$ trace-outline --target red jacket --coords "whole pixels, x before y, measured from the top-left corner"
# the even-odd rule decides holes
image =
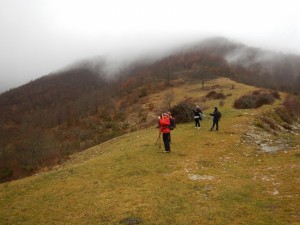
[[[169,128],[170,124],[170,120],[169,117],[165,116],[161,116],[163,117],[159,120],[160,130],[162,133],[170,133],[170,129]]]

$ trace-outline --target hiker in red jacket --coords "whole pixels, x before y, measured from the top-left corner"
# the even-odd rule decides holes
[[[170,153],[170,138],[171,140],[170,131],[170,122],[169,115],[166,113],[164,113],[160,118],[159,122],[160,128],[160,132],[163,133],[163,139],[165,151],[166,153]]]

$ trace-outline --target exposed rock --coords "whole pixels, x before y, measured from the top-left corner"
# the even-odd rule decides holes
[[[190,179],[195,181],[196,180],[213,180],[214,178],[214,176],[204,175],[190,174],[188,174],[188,176]]]
[[[130,217],[126,218],[121,221],[120,220],[120,224],[130,225],[139,224],[142,222],[141,218],[137,217]]]
[[[283,129],[285,128],[281,127],[281,131],[277,131],[276,139],[273,132],[268,132],[260,128],[253,125],[249,127],[248,131],[243,135],[244,140],[249,143],[253,144],[253,143],[257,144],[258,148],[264,152],[270,152],[268,153],[284,150],[288,150],[292,148],[289,145],[289,139],[284,137],[283,135],[279,135],[288,132],[294,135],[298,135],[300,129],[300,125],[299,124],[295,124],[291,127],[293,127],[292,131],[288,129]]]

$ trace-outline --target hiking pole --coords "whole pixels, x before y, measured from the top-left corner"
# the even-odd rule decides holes
[[[161,133],[159,129],[159,135],[156,141],[155,146],[159,140],[159,148],[161,148],[161,140],[160,136],[161,138]]]
[[[161,147],[161,131],[159,134],[159,150]]]
[[[159,133],[158,137],[155,144],[156,145],[159,139],[159,150],[161,147],[161,135],[160,124],[159,120],[161,119],[161,116],[158,116],[158,126],[157,126]]]

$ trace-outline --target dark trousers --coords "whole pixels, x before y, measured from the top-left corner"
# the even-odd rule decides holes
[[[200,127],[200,120],[201,119],[197,118],[195,120],[195,127]]]
[[[169,153],[170,149],[170,142],[171,138],[170,133],[163,133],[163,139],[165,151],[168,151]]]
[[[216,120],[213,120],[213,124],[211,130],[215,129],[214,128],[214,126],[216,126],[216,130],[218,130],[218,122],[220,121]]]

